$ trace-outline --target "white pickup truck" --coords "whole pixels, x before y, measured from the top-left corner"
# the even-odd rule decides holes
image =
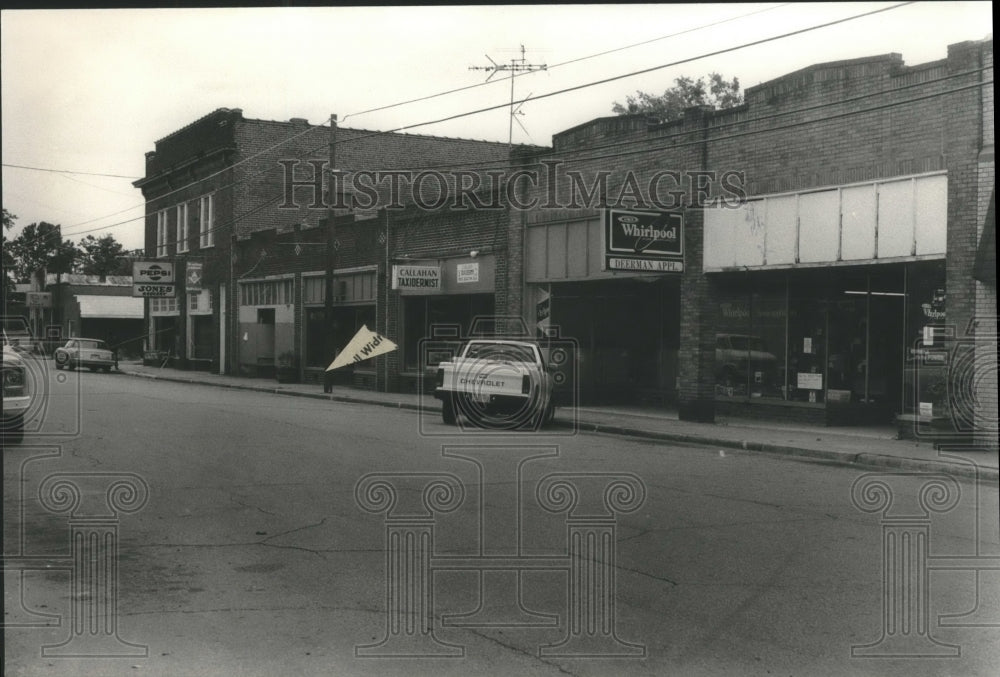
[[[442,418],[445,424],[455,425],[460,414],[477,427],[513,429],[527,426],[536,429],[550,422],[554,416],[553,379],[539,346],[535,342],[519,340],[484,339],[472,340],[465,344],[459,356],[438,365],[435,397],[442,401]]]

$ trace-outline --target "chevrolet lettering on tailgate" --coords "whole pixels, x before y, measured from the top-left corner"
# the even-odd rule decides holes
[[[536,343],[528,341],[498,340],[473,340],[466,343],[459,356],[450,361],[442,362],[438,367],[435,397],[442,401],[442,420],[449,425],[455,425],[461,417],[477,427],[512,429],[524,427],[538,428],[552,420],[554,414],[553,378],[546,366],[541,349]]]

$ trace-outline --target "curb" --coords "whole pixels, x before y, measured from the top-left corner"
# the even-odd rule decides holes
[[[775,455],[799,457],[841,465],[871,469],[888,469],[930,473],[940,473],[971,480],[996,484],[1000,481],[1000,468],[981,468],[976,465],[900,457],[882,454],[842,452],[740,440],[736,440],[699,435],[653,431],[637,428],[580,421],[573,422],[556,420],[552,423],[553,427],[576,429],[580,432],[631,437],[647,440],[711,446]],[[403,410],[420,411],[422,406],[403,402],[321,393],[299,392],[263,386],[208,382],[172,376],[166,376],[118,370],[124,375],[155,380],[339,402],[371,405]]]

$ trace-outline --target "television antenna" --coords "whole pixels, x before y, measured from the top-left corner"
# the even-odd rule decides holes
[[[519,126],[527,135],[527,131],[516,116],[525,114],[521,111],[522,106],[530,99],[531,93],[515,107],[514,92],[514,80],[517,73],[533,72],[547,70],[547,64],[532,64],[527,62],[523,43],[520,47],[520,58],[512,58],[509,63],[499,64],[488,55],[484,56],[491,62],[490,66],[470,66],[469,70],[489,71],[486,82],[490,81],[498,72],[509,72],[511,84],[510,95],[510,114],[508,144],[512,147],[512,134],[513,124],[516,120]]]

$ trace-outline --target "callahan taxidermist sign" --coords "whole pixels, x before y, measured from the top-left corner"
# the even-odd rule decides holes
[[[603,229],[605,256],[605,270],[615,270],[649,272],[683,272],[683,216],[679,213],[635,211],[608,208],[604,213]]]

